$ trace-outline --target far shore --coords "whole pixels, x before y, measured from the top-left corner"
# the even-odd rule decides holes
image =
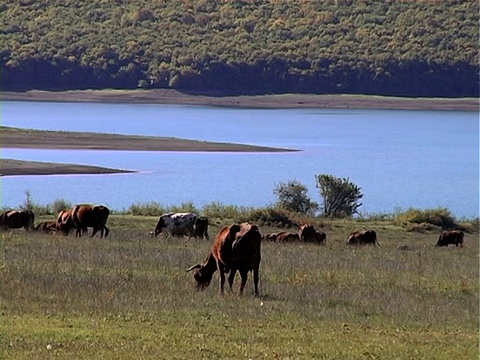
[[[299,108],[340,109],[385,109],[408,110],[441,110],[476,111],[480,109],[479,98],[415,98],[361,95],[325,95],[303,94],[282,94],[262,95],[222,96],[218,94],[197,94],[185,93],[170,89],[138,90],[110,90],[91,90],[47,91],[34,90],[22,92],[0,92],[0,100],[70,102],[140,103],[149,104],[165,104],[254,108]]]

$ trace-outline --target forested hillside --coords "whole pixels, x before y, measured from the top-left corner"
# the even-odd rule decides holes
[[[352,93],[406,96],[431,96],[462,97],[479,95],[479,77],[478,38],[479,8],[477,0],[402,1],[383,0],[164,0],[3,0],[0,6],[0,57],[2,90],[48,89],[53,90],[113,88],[173,88],[178,90],[213,94],[308,93]]]

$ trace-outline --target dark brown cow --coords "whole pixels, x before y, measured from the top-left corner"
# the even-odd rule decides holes
[[[376,232],[373,230],[367,230],[365,231],[357,231],[350,233],[350,234],[347,240],[347,244],[352,245],[364,245],[366,244],[379,245],[377,238]]]
[[[464,235],[463,231],[457,230],[451,230],[453,231],[448,231],[444,232],[440,235],[436,245],[438,247],[444,246],[448,246],[450,244],[463,247],[464,239]]]
[[[209,221],[208,223],[208,218],[204,216],[200,216],[195,220],[194,227],[194,237],[200,237],[201,239],[206,238],[204,239],[209,240],[208,229]]]
[[[325,233],[321,231],[317,231],[316,236],[316,241],[321,244],[325,244],[326,242],[326,235]]]
[[[0,228],[5,229],[3,230],[10,229],[24,228],[27,230],[33,229],[34,225],[34,213],[28,210],[22,211],[13,210],[9,210],[4,212],[0,214]]]
[[[65,236],[73,229],[75,228],[75,224],[73,223],[72,214],[72,210],[64,210],[60,211],[57,217],[57,229],[62,232]]]
[[[218,269],[220,273],[220,293],[223,294],[224,290],[225,274],[230,272],[228,279],[231,290],[233,285],[235,274],[238,269],[241,276],[241,282],[239,293],[242,296],[247,279],[249,270],[253,272],[255,292],[258,296],[259,269],[261,258],[261,235],[257,226],[246,223],[238,225],[235,224],[221,229],[217,235],[211,250],[203,263],[195,265],[186,270],[187,272],[195,269],[194,276],[198,290],[205,290],[209,285],[213,275]]]
[[[102,205],[96,205],[82,204],[80,205],[75,205],[72,209],[71,217],[75,228],[76,228],[76,236],[81,236],[83,231],[89,227],[93,227],[93,231],[90,237],[93,237],[99,230],[101,239],[105,235],[106,238],[109,234],[109,230],[106,225],[107,220],[110,212],[108,208]]]
[[[42,231],[46,233],[55,233],[57,229],[57,221],[55,220],[50,220],[52,221],[48,221],[40,222],[36,227],[35,225],[34,230],[38,231]]]
[[[317,232],[314,226],[310,224],[305,224],[301,226],[300,227],[298,233],[298,234],[300,241],[309,242],[313,242],[321,244],[325,244],[326,242],[326,234],[323,232]]]

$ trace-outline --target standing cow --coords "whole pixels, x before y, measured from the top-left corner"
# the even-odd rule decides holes
[[[71,230],[75,228],[72,217],[72,210],[63,210],[58,213],[57,220],[56,219],[57,225],[57,229],[62,232],[65,236],[67,236]]]
[[[103,236],[107,237],[109,233],[109,230],[106,224],[110,211],[106,206],[102,205],[96,205],[82,204],[80,205],[76,205],[72,208],[71,217],[73,224],[74,228],[76,228],[76,236],[82,236],[82,233],[86,232],[88,227],[92,227],[93,231],[90,237],[93,237],[99,230],[101,239]]]
[[[463,247],[464,239],[464,235],[463,231],[457,230],[453,230],[451,231],[443,232],[439,237],[439,238],[436,245],[438,247],[444,246],[448,246],[450,244]]]
[[[259,269],[261,258],[261,235],[257,226],[245,223],[236,226],[236,224],[222,228],[216,237],[210,252],[204,262],[190,267],[187,272],[195,270],[194,277],[198,291],[206,289],[209,285],[215,272],[219,269],[220,275],[220,293],[223,294],[224,290],[225,274],[229,272],[228,282],[231,290],[232,288],[236,272],[239,271],[241,278],[241,282],[239,294],[242,295],[248,276],[248,272],[252,271],[254,279],[254,287],[255,295],[258,295]]]
[[[167,213],[161,215],[153,232],[154,237],[163,232],[169,236],[187,236],[190,238],[195,236],[195,223],[198,217],[195,213],[191,212],[187,212],[183,213]]]
[[[33,229],[34,225],[34,221],[35,217],[33,212],[28,210],[21,211],[13,210],[9,210],[11,211],[6,211],[0,214],[0,228],[5,229],[3,230],[12,229],[25,228],[25,230]]]

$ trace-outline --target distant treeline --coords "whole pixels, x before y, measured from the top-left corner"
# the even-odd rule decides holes
[[[216,94],[311,93],[340,93],[393,95],[397,96],[456,97],[479,96],[479,71],[478,42],[479,5],[477,0],[409,0],[296,0],[173,0],[169,1],[143,0],[90,1],[82,0],[4,0],[0,7],[0,47],[1,89],[5,91],[34,89],[57,90],[113,88],[173,88],[181,91]]]

